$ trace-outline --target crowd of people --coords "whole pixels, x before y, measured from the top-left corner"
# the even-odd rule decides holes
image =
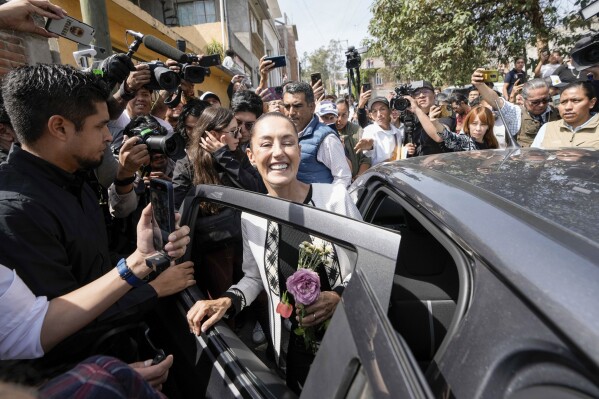
[[[281,85],[282,98],[272,99],[267,79],[274,63],[261,59],[259,88],[251,89],[242,75],[234,75],[229,86],[230,108],[211,91],[196,97],[191,83],[181,81],[182,102],[174,104],[168,91],[153,92],[147,86],[151,78],[147,64],[135,64],[118,53],[102,63],[103,77],[65,65],[38,64],[16,68],[3,77],[0,116],[0,299],[2,318],[0,330],[0,369],[19,383],[37,386],[40,397],[76,396],[90,389],[122,390],[122,397],[161,397],[160,389],[174,360],[170,355],[155,364],[151,359],[139,362],[151,351],[132,350],[134,335],[119,330],[124,324],[146,329],[144,317],[164,298],[196,284],[208,299],[197,302],[187,314],[190,332],[200,335],[226,315],[230,319],[247,308],[256,314],[255,342],[268,341],[276,364],[285,369],[288,386],[299,394],[315,355],[290,330],[321,325],[332,316],[351,275],[351,267],[341,248],[333,247],[328,265],[317,269],[323,290],[315,301],[289,320],[289,326],[276,312],[287,280],[297,269],[300,243],[314,238],[268,220],[209,203],[200,204],[192,261],[176,263],[190,242],[188,226],[177,227],[164,248],[153,247],[149,184],[154,178],[172,182],[177,208],[198,184],[218,184],[248,190],[362,219],[346,190],[353,180],[378,163],[447,152],[499,149],[513,143],[546,149],[570,147],[599,148],[597,102],[592,67],[579,75],[562,63],[559,51],[544,54],[531,81],[526,78],[524,58],[516,58],[514,69],[506,75],[502,94],[485,83],[482,69],[474,70],[468,92],[441,93],[427,80],[414,81],[400,112],[395,95],[373,97],[371,89],[361,93],[356,104],[351,97],[326,94],[321,81],[311,84],[292,80]],[[32,21],[33,14],[55,19],[64,18],[65,11],[46,0],[14,0],[0,7],[0,27],[54,37]],[[145,261],[158,250],[165,250],[174,262],[160,274]],[[153,135],[174,141],[177,152],[148,144]],[[168,60],[166,64],[176,70],[176,61]]]

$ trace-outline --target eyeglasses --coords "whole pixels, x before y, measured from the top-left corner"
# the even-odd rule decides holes
[[[238,123],[238,127],[241,128],[241,126],[245,126],[245,129],[248,131],[250,131],[255,123],[256,122],[244,122],[238,119],[236,119],[237,123]]]
[[[434,92],[428,89],[419,89],[421,90],[416,90],[413,94],[414,98],[423,97],[425,97],[431,93],[433,93]]]
[[[531,104],[529,105],[536,106],[542,104],[547,104],[553,100],[549,97],[548,97],[546,98],[545,98],[537,100],[526,100]]]
[[[235,130],[227,131],[222,131],[222,133],[227,133],[231,135],[234,138],[241,133],[241,127],[239,126],[234,129]]]

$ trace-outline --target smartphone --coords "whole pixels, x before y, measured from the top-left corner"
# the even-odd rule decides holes
[[[270,56],[263,59],[266,61],[272,61],[274,64],[274,68],[285,67],[286,65],[286,60],[285,56]]]
[[[168,241],[168,237],[175,229],[175,219],[174,192],[172,183],[168,181],[154,178],[150,182],[150,195],[153,213],[153,237],[155,250],[163,251],[164,247]]]
[[[221,65],[221,61],[220,56],[219,54],[215,54],[211,55],[204,56],[200,59],[199,64],[200,66],[204,67],[208,67]]]
[[[69,40],[85,45],[90,45],[90,44],[94,38],[95,33],[95,29],[91,26],[70,16],[66,16],[62,19],[57,20],[55,19],[48,19],[46,22],[45,29],[49,32],[57,34]]]
[[[362,85],[362,93],[366,93],[364,92],[371,90],[371,83],[365,83],[363,84]]]
[[[527,80],[527,75],[525,73],[521,72],[516,74],[516,79],[520,80],[519,81],[519,84],[522,84],[526,82]]]
[[[280,85],[276,87],[269,87],[268,89],[270,96],[268,97],[268,101],[281,100],[282,100],[283,96],[283,89]]]
[[[488,82],[497,82],[499,78],[499,75],[498,70],[484,70],[480,72],[483,74],[483,82],[487,83]]]
[[[318,81],[322,79],[321,77],[321,73],[313,73],[309,76],[311,77],[311,82],[312,86],[316,84]]]

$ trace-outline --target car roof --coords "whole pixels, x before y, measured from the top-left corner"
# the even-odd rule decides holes
[[[473,186],[477,189],[489,192],[540,217],[559,225],[594,242],[599,244],[599,151],[582,149],[544,150],[527,148],[512,150],[472,151],[466,152],[438,154],[426,157],[417,157],[403,162],[404,167],[420,167],[440,172]],[[393,168],[392,164],[387,164],[387,168]]]
[[[582,351],[599,364],[599,348],[596,344],[599,330],[599,308],[593,305],[599,300],[599,292],[596,288],[599,280],[599,168],[597,151],[581,149],[568,149],[547,151],[535,149],[506,149],[437,154],[377,165],[358,178],[351,188],[353,192],[373,179],[382,179],[402,192],[402,196],[414,206],[426,210],[427,217],[436,219],[438,225],[467,251],[473,253],[533,305]]]

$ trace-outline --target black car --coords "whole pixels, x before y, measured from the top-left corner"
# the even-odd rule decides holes
[[[355,268],[311,369],[301,396],[308,398],[432,397],[483,398],[599,397],[599,153],[581,149],[550,151],[531,149],[511,149],[441,154],[382,164],[368,171],[350,187],[350,194],[364,217],[364,223],[321,210],[249,192],[218,186],[198,186],[196,199],[189,198],[183,208],[184,220],[192,224],[194,204],[201,200],[209,200],[284,223],[336,243],[348,252]],[[166,351],[176,354],[167,392],[171,397],[294,397],[275,370],[266,366],[223,322],[199,338],[189,333],[185,315],[190,306],[203,296],[195,287],[162,305],[157,322]],[[187,256],[197,249],[190,247]]]

